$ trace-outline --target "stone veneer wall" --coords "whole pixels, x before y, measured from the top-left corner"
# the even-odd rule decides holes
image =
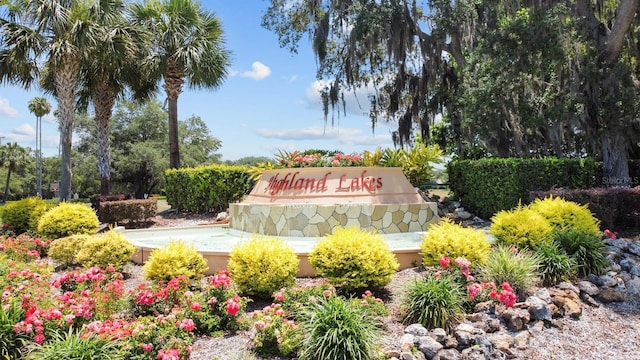
[[[438,221],[436,203],[396,204],[349,204],[327,205],[291,204],[285,205],[232,203],[230,207],[230,227],[242,231],[274,236],[304,236],[317,237],[326,235],[337,226],[345,227],[354,226],[365,229],[374,229],[383,234],[407,232],[426,231],[429,224]]]

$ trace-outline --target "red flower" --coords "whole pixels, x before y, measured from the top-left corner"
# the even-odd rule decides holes
[[[446,256],[441,256],[439,260],[440,262],[441,267],[446,268],[448,268],[450,265],[451,259]]]
[[[228,299],[226,303],[226,310],[229,315],[234,316],[237,314],[240,309],[239,303],[233,300],[235,299]]]

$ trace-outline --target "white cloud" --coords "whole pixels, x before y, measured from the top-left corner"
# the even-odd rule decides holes
[[[271,69],[265,65],[260,62],[256,61],[257,62],[253,62],[251,71],[245,71],[240,74],[240,76],[250,78],[256,80],[261,80],[271,75]]]
[[[13,133],[20,136],[34,136],[35,134],[35,130],[28,124],[22,124],[22,125],[12,130]]]
[[[4,98],[0,98],[0,114],[3,115],[7,116],[11,118],[16,118],[20,117],[20,115],[18,111],[12,107],[11,106],[9,100]]]
[[[57,124],[57,120],[52,110],[52,112],[42,117],[42,120],[50,124]]]
[[[362,115],[368,115],[370,108],[370,104],[368,96],[374,92],[372,86],[358,88],[354,91],[344,92],[345,104],[347,114]],[[316,80],[308,86],[305,92],[305,98],[308,103],[309,107],[313,108],[322,109],[323,105],[321,100],[320,91],[324,88],[329,87],[330,83],[328,81],[320,80]],[[343,114],[343,109],[341,101],[336,106],[335,110]]]
[[[392,143],[391,133],[377,133],[365,132],[360,129],[352,128],[324,127],[312,126],[312,127],[292,129],[270,129],[262,128],[255,130],[261,137],[281,140],[284,141],[298,141],[329,140],[341,145],[350,146],[387,146]],[[278,147],[282,148],[283,144]]]

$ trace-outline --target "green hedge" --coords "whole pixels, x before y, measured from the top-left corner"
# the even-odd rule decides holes
[[[447,166],[450,189],[454,198],[459,199],[465,208],[484,218],[489,218],[498,211],[511,209],[528,200],[530,191],[549,190],[555,188],[591,188],[600,184],[602,178],[601,166],[592,159],[560,159],[556,158],[534,159],[508,158],[487,158],[478,160],[457,160],[450,162]]]
[[[212,165],[194,168],[170,169],[165,172],[166,185],[165,190],[167,203],[175,209],[199,213],[222,211],[226,210],[230,203],[238,201],[250,190],[251,186],[250,176],[248,168],[243,166]]]

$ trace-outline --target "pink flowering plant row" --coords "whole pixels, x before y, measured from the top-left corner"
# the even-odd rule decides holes
[[[517,300],[517,296],[514,290],[508,282],[502,282],[499,286],[492,282],[477,282],[472,274],[470,268],[472,263],[463,257],[459,257],[454,260],[446,256],[442,256],[439,261],[441,269],[436,272],[434,276],[448,276],[453,278],[458,283],[467,288],[470,304],[474,304],[480,302],[492,300],[496,301],[508,307],[513,307]]]
[[[127,352],[128,358],[143,359],[188,359],[192,343],[196,335],[211,335],[236,331],[244,326],[243,317],[247,300],[240,297],[233,286],[227,270],[212,276],[195,280],[179,277],[164,283],[144,283],[134,289],[126,290],[122,274],[111,267],[103,269],[97,267],[68,271],[53,279],[51,266],[39,257],[25,256],[31,250],[29,246],[21,247],[11,246],[11,251],[0,251],[0,273],[1,307],[0,326],[2,339],[15,339],[8,347],[26,347],[29,343],[44,344],[55,339],[54,332],[78,331],[82,337],[97,336],[110,341],[117,341],[120,348]],[[16,241],[0,237],[0,244],[16,244]],[[0,342],[0,354],[13,350],[1,348],[6,342]]]
[[[299,151],[288,152],[286,151],[280,151],[276,158],[280,166],[287,168],[310,167],[338,167],[359,166],[363,166],[363,159],[361,155],[355,153],[349,154],[345,154],[338,152],[329,153],[327,152],[307,152],[303,153]]]

